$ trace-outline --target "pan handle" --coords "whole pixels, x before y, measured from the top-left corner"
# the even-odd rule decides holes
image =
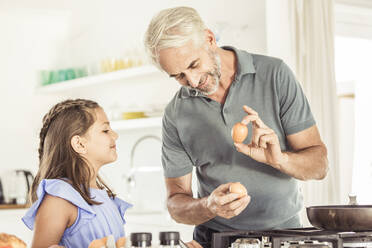
[[[357,196],[353,194],[349,194],[349,205],[358,205],[356,198]]]

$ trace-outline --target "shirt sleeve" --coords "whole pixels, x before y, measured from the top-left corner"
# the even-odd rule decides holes
[[[183,145],[179,137],[176,126],[174,116],[171,111],[169,106],[168,106],[163,117],[162,132],[162,163],[165,177],[180,177],[185,175],[191,173],[193,168],[193,164],[189,156],[185,150]]]
[[[116,196],[113,200],[114,204],[117,206],[121,216],[123,223],[124,225],[126,222],[126,221],[124,217],[125,215],[125,211],[126,213],[127,209],[133,207],[133,205],[129,203],[124,201],[121,199],[117,197]]]
[[[37,190],[37,195],[38,199],[33,204],[26,213],[22,220],[27,227],[31,230],[35,229],[34,228],[34,224],[36,215],[41,204],[46,194],[58,197],[70,202],[78,208],[78,217],[73,225],[65,230],[65,234],[72,234],[76,231],[87,222],[94,218],[96,215],[95,211],[92,208],[72,186],[66,182],[62,180],[58,179],[43,179],[40,183]]]
[[[277,82],[279,82],[279,86],[280,116],[282,125],[286,135],[293,134],[304,130],[316,124],[313,116],[307,99],[300,85],[297,81],[294,75],[288,66],[283,62],[282,62],[278,70],[277,77]]]

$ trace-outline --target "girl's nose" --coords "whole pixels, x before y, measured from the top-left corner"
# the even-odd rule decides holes
[[[118,135],[115,131],[111,131],[113,132],[113,137],[116,141],[118,139]]]

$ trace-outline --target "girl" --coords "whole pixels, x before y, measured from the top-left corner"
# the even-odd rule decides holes
[[[43,118],[43,126],[40,132],[39,161],[39,169],[32,186],[30,194],[30,199],[33,204],[22,219],[28,228],[35,230],[31,247],[43,248],[56,244],[66,247],[76,247],[87,248],[92,241],[111,235],[117,240],[124,235],[124,213],[131,205],[116,197],[98,175],[99,169],[104,165],[115,161],[117,157],[115,142],[119,135],[110,128],[110,124],[104,111],[96,102],[82,99],[64,101],[55,105]]]

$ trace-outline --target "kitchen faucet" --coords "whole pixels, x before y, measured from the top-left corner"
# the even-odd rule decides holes
[[[161,144],[161,140],[158,136],[154,135],[145,135],[138,139],[134,144],[131,150],[130,156],[130,160],[129,164],[130,166],[128,175],[123,174],[122,178],[126,180],[129,187],[128,194],[131,195],[132,190],[135,186],[136,184],[135,180],[134,175],[137,169],[134,166],[134,157],[137,146],[143,141],[149,139],[153,139],[159,141]]]

